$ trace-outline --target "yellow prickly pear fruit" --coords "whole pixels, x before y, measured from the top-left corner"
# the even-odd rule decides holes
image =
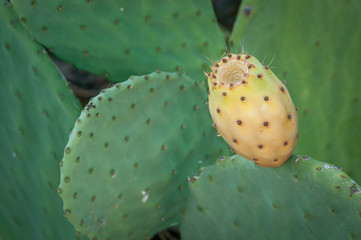
[[[296,145],[298,138],[298,114],[286,87],[274,74],[268,67],[263,65],[254,57],[247,54],[232,54],[230,53],[212,66],[212,72],[207,74],[209,87],[209,109],[215,126],[219,133],[230,146],[233,151],[263,167],[279,167],[290,157]]]

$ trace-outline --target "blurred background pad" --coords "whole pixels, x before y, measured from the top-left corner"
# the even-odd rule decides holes
[[[299,141],[295,150],[295,154],[308,154],[317,159],[330,162],[340,166],[343,170],[357,181],[361,183],[361,163],[360,159],[361,151],[361,80],[360,64],[361,60],[361,2],[356,0],[328,1],[329,0],[315,1],[308,0],[287,2],[280,0],[271,1],[263,0],[246,0],[242,2],[230,41],[234,49],[241,50],[241,41],[244,41],[245,50],[259,59],[263,59],[266,66],[273,60],[270,68],[280,79],[284,80],[295,104],[299,109]]]
[[[131,75],[147,74],[157,69],[170,72],[181,71],[186,73],[196,81],[200,81],[204,79],[203,71],[207,69],[210,64],[208,59],[216,59],[223,53],[225,45],[223,35],[218,26],[212,7],[212,2],[207,0],[161,1],[154,0],[148,1],[87,0],[65,1],[45,1],[16,0],[12,1],[22,20],[37,41],[46,46],[55,56],[91,73],[101,75],[112,81],[124,81]]]

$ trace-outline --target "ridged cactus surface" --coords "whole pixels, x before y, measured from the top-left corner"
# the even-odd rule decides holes
[[[61,183],[59,187],[60,195],[64,201],[64,209],[68,219],[75,227],[77,232],[92,239],[150,239],[156,232],[175,224],[179,221],[188,191],[187,179],[190,174],[196,173],[199,167],[213,163],[225,147],[225,143],[215,136],[216,132],[211,125],[211,120],[205,103],[207,95],[203,87],[197,84],[187,76],[174,73],[155,72],[148,75],[131,77],[128,81],[117,84],[106,90],[89,102],[76,122],[65,151],[65,155],[61,167]]]
[[[45,45],[58,57],[73,64],[77,67],[103,76],[112,81],[126,80],[132,74],[145,74],[160,68],[164,71],[174,72],[179,71],[185,72],[195,80],[203,79],[202,72],[208,65],[207,58],[214,58],[221,54],[224,48],[224,37],[218,26],[210,1],[206,0],[160,1],[155,0],[147,1],[136,0],[128,1],[104,0],[49,1],[13,0],[14,5],[25,25],[39,42]]]
[[[221,158],[213,165],[204,169],[200,174],[199,178],[191,180],[187,209],[186,213],[181,225],[182,239],[187,240],[200,239],[210,240],[227,239],[361,239],[361,188],[350,177],[333,165],[311,159],[306,156],[292,156],[283,166],[276,168],[262,168],[239,156],[235,155],[231,157]]]
[[[253,56],[246,54],[233,54],[229,53],[212,66],[212,72],[208,73],[209,97],[209,109],[215,126],[220,134],[236,153],[254,162],[260,166],[267,167],[276,167],[280,166],[289,158],[293,151],[297,142],[298,136],[298,117],[297,110],[294,105],[285,85],[280,81],[268,67],[263,65]]]
[[[317,159],[330,162],[340,166],[352,177],[358,182],[361,182],[360,142],[361,122],[361,73],[360,69],[361,55],[361,47],[359,39],[361,39],[361,2],[357,0],[337,1],[314,1],[310,0],[286,2],[282,0],[269,1],[265,0],[244,0],[239,10],[239,15],[232,34],[231,39],[234,48],[241,49],[241,41],[243,41],[246,50],[253,55],[262,60],[266,56],[265,65],[269,64],[273,58],[271,69],[279,78],[285,82],[295,104],[299,109],[299,140],[294,153],[299,154],[307,153]]]
[[[75,239],[74,227],[63,217],[62,203],[57,193],[57,187],[59,183],[59,164],[69,132],[80,110],[78,103],[67,86],[65,80],[59,73],[42,47],[31,40],[29,35],[18,20],[17,16],[6,1],[1,1],[0,8],[0,115],[0,154],[0,239],[5,240],[35,239],[39,240],[58,239]]]

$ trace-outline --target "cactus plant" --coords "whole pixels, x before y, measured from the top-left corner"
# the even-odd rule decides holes
[[[360,2],[355,0],[333,2],[308,0],[286,3],[280,0],[270,1],[263,0],[243,1],[235,26],[230,36],[221,32],[209,1],[160,1],[68,0],[56,1],[34,0],[3,0],[0,11],[0,75],[2,104],[0,133],[8,138],[1,138],[0,191],[5,194],[0,199],[0,239],[74,239],[76,231],[79,235],[76,239],[149,239],[157,232],[180,222],[182,239],[214,239],[246,237],[268,238],[356,238],[360,236],[360,186],[333,164],[338,162],[354,180],[360,181],[359,136],[361,123],[360,100],[359,43]],[[233,52],[239,53],[241,39],[245,40],[247,51],[259,59],[276,54],[274,73],[283,80],[300,110],[300,141],[295,154],[309,154],[330,163],[294,156],[278,168],[263,168],[238,156],[226,157],[215,162],[221,150],[227,156],[229,150],[222,138],[218,138],[205,104],[207,88],[203,71],[209,71],[207,57],[213,62],[223,54],[226,38]],[[80,114],[79,104],[50,60],[49,54],[93,74],[101,75],[116,84],[91,100]],[[330,22],[343,39],[334,38],[327,27]],[[254,227],[264,225],[263,219],[277,223],[265,226],[264,230]],[[75,126],[66,145],[66,137],[75,121]],[[327,220],[336,227],[330,229],[324,226]],[[296,125],[291,129],[293,138],[297,129]],[[58,182],[60,197],[55,195]],[[252,142],[251,134],[245,143]],[[70,222],[62,218],[64,213]]]
[[[209,107],[213,120],[215,126],[220,134],[235,152],[255,162],[255,164],[265,167],[277,167],[281,165],[289,158],[293,151],[297,142],[298,136],[298,115],[295,107],[285,85],[277,78],[267,66],[263,66],[259,61],[250,55],[246,54],[229,54],[216,63],[212,68],[212,72],[208,73],[209,97]]]

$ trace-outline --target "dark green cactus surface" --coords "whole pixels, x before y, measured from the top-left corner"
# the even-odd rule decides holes
[[[74,121],[79,113],[78,101],[74,98],[64,79],[57,70],[42,47],[31,40],[29,35],[23,28],[16,15],[8,5],[7,1],[1,1],[0,8],[0,113],[0,154],[0,239],[4,240],[27,239],[60,239],[75,239],[74,229],[63,215],[61,200],[57,194],[57,187],[59,183],[59,170],[58,166],[67,137]]]
[[[156,72],[148,75],[132,77],[128,80],[103,91],[86,106],[76,123],[68,142],[61,168],[61,183],[59,187],[60,195],[64,201],[64,209],[68,219],[72,222],[78,232],[91,238],[102,239],[141,239],[150,238],[153,234],[174,224],[179,221],[188,191],[187,180],[189,175],[201,166],[213,163],[226,146],[215,135],[205,101],[207,95],[203,87],[197,84],[187,76],[174,73]]]
[[[185,72],[195,80],[203,79],[202,71],[208,67],[209,62],[207,58],[217,58],[224,50],[224,37],[218,26],[210,1],[206,0],[160,1],[155,0],[145,1],[138,0],[132,1],[98,0],[56,1],[36,0],[12,0],[14,5],[26,27],[31,31],[36,40],[48,47],[56,56],[82,69],[104,76],[113,82],[128,78],[132,74],[146,74],[161,67],[163,71],[180,71]]]
[[[333,165],[311,159],[305,156],[292,156],[285,164],[277,168],[263,168],[239,156],[235,156],[219,159],[216,164],[204,169],[198,179],[191,181],[187,210],[181,226],[182,239],[188,240],[199,239],[213,240],[224,239],[361,239],[361,197],[360,186],[354,182],[350,177]]]
[[[314,1],[310,0],[286,2],[282,0],[269,1],[265,0],[246,0],[242,3],[231,39],[234,47],[240,49],[240,41],[244,39],[246,50],[262,60],[266,54],[266,66],[274,58],[271,68],[280,79],[285,81],[295,103],[299,108],[299,141],[295,150],[296,154],[306,153],[318,159],[331,162],[340,166],[357,181],[361,183],[361,164],[360,160],[361,150],[360,143],[361,121],[361,73],[360,69],[361,55],[361,1],[356,0],[334,1]]]

